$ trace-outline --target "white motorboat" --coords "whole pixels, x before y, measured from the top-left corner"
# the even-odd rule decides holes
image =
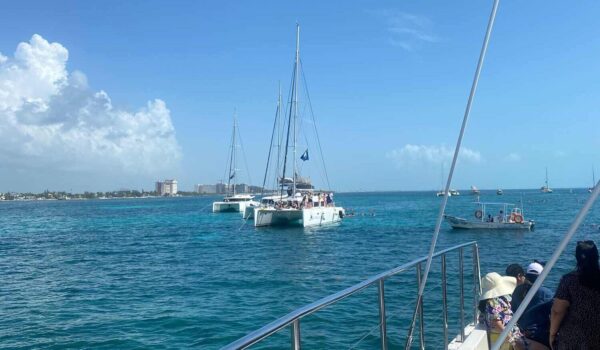
[[[534,221],[525,219],[522,209],[513,204],[507,203],[499,203],[477,202],[478,207],[474,214],[475,219],[467,219],[450,215],[444,215],[445,220],[455,229],[481,229],[504,230],[531,230],[534,226]],[[491,210],[488,210],[490,206],[503,208],[494,215],[490,214]],[[508,209],[511,209],[509,214]]]
[[[460,192],[458,190],[454,189],[450,189],[450,194],[453,196],[459,196],[460,194]]]
[[[258,202],[253,200],[254,196],[247,194],[242,194],[236,193],[237,189],[237,173],[236,164],[237,156],[236,152],[237,146],[236,141],[236,137],[238,133],[237,126],[237,122],[235,116],[234,117],[233,130],[231,142],[231,146],[229,158],[228,183],[226,189],[227,194],[222,201],[213,202],[212,211],[215,212],[239,212],[244,213],[247,206],[258,205]]]
[[[301,177],[298,173],[296,154],[297,146],[297,121],[299,117],[298,94],[301,63],[299,53],[299,40],[300,28],[297,24],[295,60],[287,124],[287,134],[285,141],[283,160],[281,164],[282,175],[276,179],[280,190],[280,197],[275,202],[262,205],[254,209],[254,223],[256,227],[269,226],[298,226],[302,227],[319,226],[334,223],[341,221],[344,215],[344,208],[335,206],[333,199],[333,193],[329,190],[316,193],[309,179]],[[285,177],[288,166],[290,143],[292,150],[291,160],[293,169],[291,177]],[[308,148],[300,158],[303,162],[309,160]],[[317,136],[316,144],[320,149],[320,143]],[[313,118],[313,124],[316,132],[316,126]],[[308,109],[312,112],[312,106]]]
[[[541,192],[544,193],[551,193],[554,191],[549,187],[548,182],[548,175],[547,166],[546,169],[546,174],[545,181],[545,185],[540,188]]]
[[[503,190],[502,189],[498,189],[496,192],[497,195],[503,195]]]

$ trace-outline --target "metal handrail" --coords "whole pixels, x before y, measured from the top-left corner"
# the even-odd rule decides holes
[[[292,324],[292,349],[300,349],[300,319],[330,305],[335,303],[368,287],[377,283],[380,290],[380,298],[383,297],[383,281],[388,278],[426,262],[429,257],[425,256],[371,277],[359,283],[299,308],[272,322],[223,347],[222,350],[244,349],[255,344],[286,327]],[[472,246],[476,253],[478,249],[476,241],[471,241],[442,250],[434,254],[432,257],[444,256],[449,252],[459,249],[462,261],[462,248]],[[474,254],[473,259],[473,265],[479,265],[478,254]],[[384,300],[380,300],[380,312],[385,310],[385,305]],[[387,346],[386,339],[382,337],[382,347],[384,350]],[[386,331],[382,327],[382,335],[385,337]],[[385,313],[379,317],[384,319]],[[479,272],[479,266],[475,267]]]

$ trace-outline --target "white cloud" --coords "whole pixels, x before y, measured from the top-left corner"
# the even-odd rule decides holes
[[[161,99],[152,100],[135,112],[115,107],[106,91],[94,91],[89,88],[86,76],[81,72],[67,70],[68,50],[59,43],[51,43],[35,33],[30,41],[19,43],[12,59],[0,55],[0,161],[18,169],[40,168],[94,172],[98,171],[117,175],[138,174],[151,175],[178,165],[182,152],[176,140],[169,109]]]
[[[507,161],[514,162],[517,162],[521,160],[523,158],[517,153],[513,152],[509,154],[505,157],[506,162]]]
[[[433,43],[439,40],[433,33],[433,22],[426,17],[400,11],[386,10],[380,11],[374,13],[384,18],[390,36],[389,41],[392,45],[400,47],[408,51],[414,51],[415,47],[427,43]]]
[[[407,144],[399,149],[387,153],[387,158],[394,160],[399,167],[408,166],[414,164],[438,164],[451,161],[452,157],[454,153],[454,149],[449,148],[444,145],[417,145]],[[481,152],[464,147],[462,147],[459,153],[459,160],[477,163],[483,160],[480,153]]]
[[[2,55],[1,51],[0,53],[0,64],[2,64],[8,60],[8,58],[6,56]]]

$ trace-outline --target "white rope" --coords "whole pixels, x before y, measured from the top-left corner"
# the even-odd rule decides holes
[[[419,287],[419,291],[406,345],[408,349],[412,343],[412,337],[419,306],[421,302],[424,290],[428,277],[429,272],[431,267],[432,257],[434,253],[445,210],[447,203],[449,190],[461,145],[471,109],[472,104],[477,87],[479,78],[487,49],[493,26],[499,2],[499,0],[494,0],[493,7],[490,16],[480,55],[470,93],[467,103],[459,135],[456,145],[451,166],[446,184],[443,198],[438,215],[433,237],[431,243],[424,273],[421,283]]]
[[[581,208],[566,234],[555,251],[550,259],[546,264],[541,274],[540,274],[515,313],[497,340],[492,347],[492,350],[499,350],[502,344],[510,331],[515,325],[524,312],[524,311],[540,287],[573,236],[585,218],[590,209],[596,200],[600,193],[600,180],[594,188],[590,196],[582,208]]]

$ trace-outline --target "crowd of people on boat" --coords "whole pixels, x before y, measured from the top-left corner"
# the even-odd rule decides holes
[[[318,207],[334,207],[333,193],[328,193],[320,192],[315,194],[309,193],[303,195],[301,201],[294,200],[284,201],[280,201],[274,206],[278,209],[298,209]]]
[[[573,349],[600,349],[600,270],[598,249],[593,241],[579,241],[575,249],[576,267],[573,271],[563,275],[555,292],[543,286],[536,291],[524,312],[500,349],[504,350]],[[517,310],[544,268],[544,262],[535,260],[525,268],[517,264],[511,264],[506,269],[506,277],[494,272],[488,273],[481,281],[482,293],[479,304],[480,322],[486,327],[492,344],[496,341]]]

